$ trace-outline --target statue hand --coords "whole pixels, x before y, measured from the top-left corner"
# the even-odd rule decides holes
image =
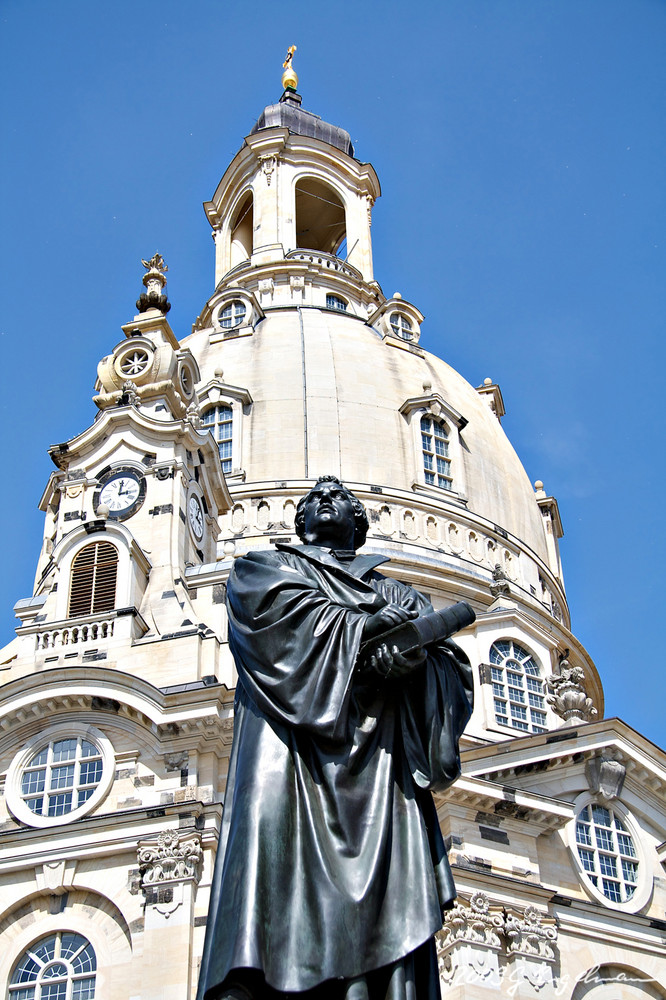
[[[363,631],[363,640],[366,641],[382,634],[388,631],[401,623],[418,617],[418,612],[405,609],[399,605],[394,603],[390,603],[379,611],[368,617],[365,623]]]
[[[419,648],[407,653],[400,653],[395,644],[390,650],[386,643],[381,643],[370,657],[370,667],[385,678],[394,677],[402,677],[411,673],[423,664],[427,658],[425,650]]]

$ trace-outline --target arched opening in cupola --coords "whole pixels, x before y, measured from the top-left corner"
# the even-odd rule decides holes
[[[295,194],[297,247],[333,254],[341,254],[346,245],[346,217],[344,205],[337,193],[326,183],[318,179],[309,177],[299,180],[296,185]]]
[[[231,243],[230,264],[232,268],[251,257],[253,249],[253,198],[252,191],[248,191],[235,212],[231,228]]]

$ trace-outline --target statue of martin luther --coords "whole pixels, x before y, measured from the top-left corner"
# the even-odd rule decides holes
[[[458,742],[472,709],[472,675],[466,655],[449,639],[404,656],[379,638],[395,625],[433,610],[427,600],[412,588],[375,572],[384,557],[356,555],[369,526],[363,505],[333,476],[323,477],[298,505],[295,525],[303,546],[282,545],[237,559],[228,584],[229,640],[238,670],[234,737],[198,994],[200,1000],[440,1000],[434,936],[455,893],[431,792],[447,788],[459,774]],[[358,657],[360,645],[376,638],[378,643],[366,661]]]

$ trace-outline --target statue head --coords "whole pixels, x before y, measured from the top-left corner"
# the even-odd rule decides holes
[[[343,549],[358,549],[365,543],[368,527],[368,519],[365,509],[361,503],[334,475],[320,476],[316,484],[298,503],[295,519],[295,529],[300,539],[308,544],[317,544]]]

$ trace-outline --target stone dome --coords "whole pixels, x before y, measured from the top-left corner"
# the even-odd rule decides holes
[[[186,341],[199,363],[204,384],[211,380],[221,365],[225,383],[246,388],[253,403],[243,422],[242,469],[246,482],[312,479],[331,472],[346,481],[408,494],[416,492],[422,502],[465,509],[514,536],[545,561],[547,557],[543,521],[532,486],[499,421],[485,398],[443,360],[399,339],[385,335],[362,319],[331,308],[284,308],[266,313],[250,336],[227,337],[224,342],[211,343],[210,331],[201,331]],[[448,432],[451,467],[451,490],[427,486],[423,481],[420,419],[433,411]]]
[[[562,531],[556,500],[531,484],[500,423],[505,409],[499,387],[488,380],[475,388],[448,364],[419,346],[423,313],[397,293],[387,298],[373,275],[371,210],[381,188],[373,167],[354,158],[344,131],[304,112],[291,93],[278,103],[267,108],[224,174],[211,200],[204,207],[215,241],[215,289],[183,343],[200,369],[195,398],[202,425],[215,437],[233,506],[220,520],[217,564],[188,570],[191,578],[206,584],[229,570],[233,558],[253,549],[295,540],[294,517],[297,503],[320,475],[336,474],[364,502],[370,521],[365,550],[387,557],[386,571],[428,594],[436,608],[464,598],[475,606],[476,627],[457,637],[480,671],[481,696],[468,733],[495,739],[520,731],[543,732],[556,723],[546,701],[545,678],[569,650],[601,693],[594,665],[571,632],[558,546]],[[532,655],[540,677],[530,702],[522,691],[507,722],[489,663],[500,649],[516,649],[523,658]]]

